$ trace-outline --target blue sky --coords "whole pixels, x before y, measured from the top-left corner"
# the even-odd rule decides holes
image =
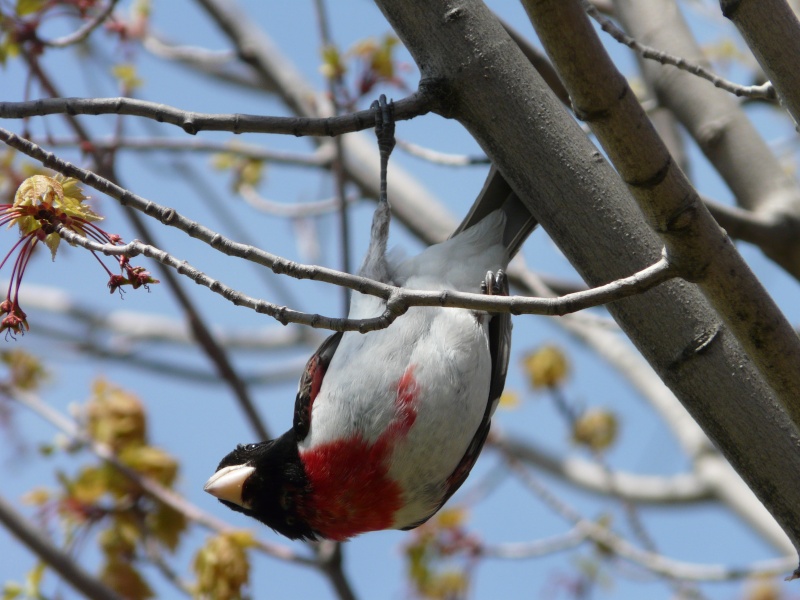
[[[220,458],[237,443],[255,440],[224,385],[178,379],[138,370],[127,361],[87,360],[75,351],[82,339],[55,340],[36,331],[54,327],[82,336],[86,331],[63,323],[55,315],[29,310],[32,331],[15,345],[47,358],[53,379],[42,394],[50,404],[64,411],[88,398],[92,379],[103,377],[139,395],[148,405],[151,441],[182,460],[179,488],[192,502],[237,526],[253,528],[264,539],[289,544],[268,530],[224,508],[201,490]],[[569,339],[552,319],[519,316],[515,321],[514,355],[507,386],[524,398],[518,409],[500,411],[495,422],[502,430],[526,436],[556,453],[579,452],[569,441],[569,431],[548,397],[530,391],[519,364],[522,354],[547,342],[564,346],[574,367],[565,392],[576,405],[609,407],[621,419],[621,439],[607,458],[613,467],[648,474],[680,473],[689,467],[654,411],[601,360]],[[774,556],[774,551],[725,511],[709,504],[691,508],[644,508],[640,515],[662,553],[681,560],[739,565]],[[141,313],[178,318],[180,313],[164,286],[155,286],[151,293],[129,292],[123,300],[106,292],[104,275],[86,253],[67,248],[53,265],[41,255],[31,266],[25,282],[66,288],[73,299],[101,313]],[[280,104],[260,95],[226,87],[133,50],[144,84],[137,96],[190,110],[231,113],[288,114]],[[220,199],[260,246],[288,258],[338,267],[336,218],[325,215],[314,225],[320,248],[318,255],[305,253],[297,232],[282,219],[254,212],[230,192],[228,179],[211,171],[209,157],[184,157],[195,170],[195,183]],[[70,473],[93,459],[88,456],[43,458],[35,451],[39,444],[53,442],[55,431],[34,415],[16,407],[0,453],[0,487],[4,496],[15,500],[35,486],[56,486],[55,469]],[[470,510],[470,527],[490,544],[534,540],[564,532],[570,527],[509,476],[486,498]],[[575,573],[577,558],[592,555],[589,548],[525,562],[488,559],[477,567],[473,579],[473,598],[548,598],[559,581]],[[409,535],[400,531],[366,534],[345,546],[346,569],[360,598],[402,598],[408,595],[400,553]],[[313,2],[242,2],[248,13],[319,90],[323,88]],[[123,184],[141,195],[214,227],[225,225],[177,174],[173,155],[123,153],[119,158]],[[268,299],[274,293],[254,267],[220,256],[178,232],[157,230],[158,241],[171,252],[236,287]],[[465,213],[486,176],[483,166],[457,170],[433,166],[397,151],[392,159],[417,175],[458,219]],[[253,554],[253,597],[331,598],[329,583],[312,571]],[[221,50],[229,46],[201,11],[189,0],[154,1],[153,27],[174,42]],[[116,96],[105,67],[67,53],[50,52],[43,61],[67,96]],[[343,49],[368,36],[381,36],[390,29],[372,2],[340,0],[330,7],[333,38]],[[398,137],[444,152],[479,154],[479,149],[459,124],[432,115],[398,125]],[[188,283],[184,286],[200,306],[207,322],[223,332],[277,331],[282,326]],[[332,194],[332,182],[308,169],[269,167],[262,194],[283,202],[318,199]],[[252,394],[274,434],[290,426],[297,377],[286,377],[275,385],[255,387]],[[597,590],[595,598],[670,598],[673,590],[659,580],[629,576],[631,569],[607,567],[611,587]],[[797,323],[796,283],[752,248],[740,248],[792,321]],[[592,519],[609,512],[624,533],[627,529],[617,502],[597,498],[545,476],[540,477],[557,495]],[[570,278],[573,270],[543,232],[537,231],[523,249],[529,267]],[[308,353],[302,349],[282,352],[238,351],[235,364],[245,373],[286,370]],[[286,283],[305,310],[336,315],[341,305],[338,291],[318,283]],[[35,559],[0,529],[0,548],[7,548],[0,563],[0,581],[21,580]],[[205,357],[187,346],[150,344],[147,356],[212,372]],[[372,204],[366,200],[353,207],[351,249],[357,263],[366,247]],[[701,193],[729,202],[730,193],[700,157],[692,175]],[[25,74],[13,60],[0,74],[2,100],[22,100]],[[793,134],[789,122],[757,108],[752,116],[769,142]],[[107,229],[134,238],[114,201],[94,193],[97,209],[105,215]],[[275,149],[311,150],[309,141],[278,136],[243,135],[240,139]],[[127,118],[124,124],[129,135],[182,136],[177,128]],[[501,465],[498,456],[487,450],[456,502]],[[520,5],[494,1],[493,8],[526,35],[531,31]],[[195,529],[177,550],[178,565],[184,569],[208,533]],[[732,34],[722,21],[692,20],[704,43]],[[708,598],[737,598],[741,588],[739,583],[704,586]],[[66,133],[60,118],[32,119],[33,133]],[[115,119],[86,117],[82,119],[98,137],[111,134]],[[391,240],[411,254],[420,244],[396,225]],[[623,72],[634,66],[627,49],[608,43]],[[176,593],[152,571],[145,572],[163,598]],[[97,568],[91,541],[78,554],[88,569]],[[413,87],[417,72],[410,58],[401,52],[411,69],[407,79]],[[201,133],[201,139],[228,140],[228,134]],[[61,149],[60,155],[79,162],[77,153]],[[2,126],[20,131],[18,122],[4,122]],[[75,596],[68,588],[60,588],[67,599]],[[124,51],[107,58],[118,62]],[[113,48],[103,32],[104,48]],[[124,349],[126,340],[113,340]]]

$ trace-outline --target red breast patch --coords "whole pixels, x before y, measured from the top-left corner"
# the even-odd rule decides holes
[[[412,364],[397,383],[396,416],[372,445],[359,436],[327,443],[301,453],[307,476],[313,490],[308,505],[298,508],[302,516],[312,527],[330,539],[343,541],[362,532],[386,529],[392,526],[395,512],[402,507],[403,499],[401,486],[388,476],[388,462],[397,441],[405,437],[413,425],[417,416],[416,403],[418,388]]]

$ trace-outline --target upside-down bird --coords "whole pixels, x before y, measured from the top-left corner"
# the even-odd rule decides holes
[[[504,386],[508,363],[511,328],[510,314],[426,306],[411,308],[387,328],[363,334],[356,332],[335,333],[324,341],[308,362],[299,383],[292,428],[274,440],[238,446],[222,460],[204,489],[230,508],[255,518],[288,538],[344,540],[371,530],[415,528],[435,514],[467,478],[487,438],[491,419]],[[399,259],[387,253],[390,212],[385,183],[386,163],[394,143],[393,107],[383,99],[373,104],[381,158],[382,194],[373,218],[370,244],[359,274],[364,277],[409,289],[508,294],[504,268],[536,223],[494,168],[467,222],[475,222],[447,241],[431,246],[413,258]],[[387,307],[384,299],[354,292],[348,318],[361,319],[381,316]]]

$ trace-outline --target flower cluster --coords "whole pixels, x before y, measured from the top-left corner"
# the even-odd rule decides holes
[[[103,219],[85,204],[86,197],[75,179],[56,176],[35,175],[25,180],[18,188],[12,204],[0,204],[0,225],[7,224],[9,228],[15,226],[19,229],[21,237],[0,263],[0,270],[18,250],[12,269],[7,296],[0,304],[0,330],[13,337],[28,330],[27,316],[19,305],[19,292],[23,275],[36,246],[42,241],[48,248],[54,260],[61,240],[58,232],[59,226],[100,243],[118,245],[122,243],[120,236],[108,233],[95,224]],[[109,288],[112,293],[127,284],[135,289],[158,283],[144,268],[130,265],[128,257],[121,256],[119,260],[121,274],[115,274],[105,265],[97,254],[92,252],[109,275]]]

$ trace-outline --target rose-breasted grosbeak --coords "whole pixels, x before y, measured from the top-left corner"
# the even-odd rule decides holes
[[[300,380],[292,428],[275,440],[239,446],[223,459],[204,488],[230,508],[256,518],[290,539],[331,539],[341,541],[370,530],[414,528],[429,519],[464,482],[483,447],[506,377],[511,328],[510,315],[437,307],[414,307],[385,329],[364,334],[349,332],[332,334],[311,357]],[[410,259],[396,260],[386,255],[390,210],[383,196],[373,218],[371,243],[359,274],[386,283],[420,290],[453,290],[507,295],[504,269],[512,254],[536,224],[494,169],[481,196],[497,202],[499,184],[501,200],[510,195],[509,201],[460,233]],[[386,308],[383,299],[354,292],[349,317],[356,319],[380,316]],[[386,141],[389,106],[382,103],[376,108],[379,141]],[[480,201],[471,216],[475,221],[487,212]]]

